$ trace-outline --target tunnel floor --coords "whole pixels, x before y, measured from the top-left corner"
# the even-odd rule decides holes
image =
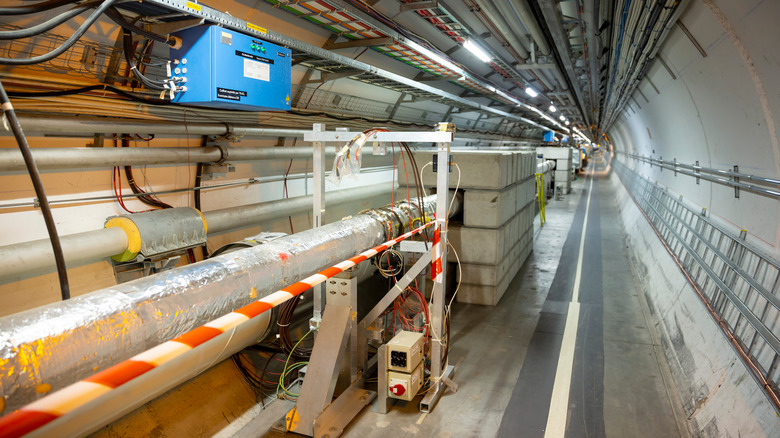
[[[619,223],[615,189],[603,171],[601,175],[581,174],[569,196],[547,202],[547,223],[541,228],[536,218],[534,251],[495,308],[457,303],[453,306],[451,364],[455,365],[454,379],[460,386],[456,395],[447,390],[431,414],[421,414],[417,409],[419,396],[411,403],[398,402],[386,416],[378,413],[375,407],[366,408],[345,430],[345,437],[398,437],[400,433],[428,437],[545,437],[547,424],[562,426],[566,437],[655,437],[688,436],[683,421],[673,402],[674,389],[666,368],[665,357],[649,322],[624,242],[624,233]],[[283,403],[273,403],[236,436],[278,436],[267,428],[290,408]],[[578,293],[573,294],[586,209],[588,213]],[[567,319],[573,321],[572,311],[578,311],[578,321],[567,329],[573,332],[565,336]],[[591,163],[591,170],[604,171],[603,163]],[[551,403],[555,386],[557,402]]]

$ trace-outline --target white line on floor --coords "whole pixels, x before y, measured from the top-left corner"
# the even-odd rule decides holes
[[[547,423],[545,429],[545,438],[563,438],[565,434],[568,412],[568,405],[574,356],[578,327],[580,306],[579,302],[581,274],[590,204],[593,184],[593,179],[591,175],[582,230],[577,264],[571,302],[569,304],[562,342],[551,399]]]

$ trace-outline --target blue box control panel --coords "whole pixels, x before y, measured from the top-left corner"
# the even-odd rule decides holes
[[[172,77],[186,78],[186,81],[177,83],[187,89],[175,93],[172,101],[177,103],[220,108],[254,111],[290,109],[291,75],[291,50],[235,31],[216,26],[202,26],[185,30],[174,34],[182,39],[182,48],[170,50]]]

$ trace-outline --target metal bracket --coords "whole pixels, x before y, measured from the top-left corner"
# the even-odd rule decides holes
[[[226,177],[228,173],[232,173],[236,171],[235,165],[227,163],[219,164],[204,165],[202,173],[202,180],[207,181],[216,179],[222,177]]]
[[[421,0],[413,2],[405,3],[401,3],[399,10],[402,12],[438,8],[438,0]]]
[[[205,19],[191,19],[187,20],[183,20],[152,24],[148,26],[148,30],[157,34],[166,35],[194,27],[205,23]]]
[[[102,133],[95,133],[92,142],[86,144],[86,147],[103,147],[104,145],[104,141],[105,135]]]
[[[695,167],[694,172],[696,175],[699,175],[700,174],[700,170],[698,168],[700,165],[698,159],[695,163]],[[699,176],[696,176],[696,184],[699,185],[700,185],[700,178]]]
[[[734,188],[735,194],[735,198],[740,198],[740,188],[736,186]],[[734,177],[733,175],[733,180],[735,183],[739,183],[740,179],[740,177],[735,175]],[[739,166],[737,165],[736,164],[733,168],[734,173],[739,173]]]
[[[332,400],[351,327],[353,323],[352,314],[352,308],[343,306],[330,305],[326,307],[308,367],[306,378],[303,383],[296,406],[278,422],[274,428],[285,432],[289,431],[308,436],[314,436],[314,422],[323,412]]]
[[[360,388],[362,382],[356,381],[340,396],[327,407],[317,418],[314,422],[314,438],[328,438],[337,437],[341,435],[346,427],[359,412],[366,406],[373,401],[377,394],[376,392],[367,390]]]

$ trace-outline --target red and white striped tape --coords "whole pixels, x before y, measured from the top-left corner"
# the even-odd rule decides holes
[[[0,438],[23,436],[55,420],[96,399],[114,389],[183,354],[225,332],[271,309],[340,273],[422,231],[434,222],[430,222],[422,226],[291,285],[188,332],[174,339],[159,345],[94,375],[55,392],[12,413],[0,418]]]
[[[442,248],[440,234],[440,230],[438,224],[434,231],[433,239],[432,254],[432,260],[431,279],[436,283],[442,283]]]

